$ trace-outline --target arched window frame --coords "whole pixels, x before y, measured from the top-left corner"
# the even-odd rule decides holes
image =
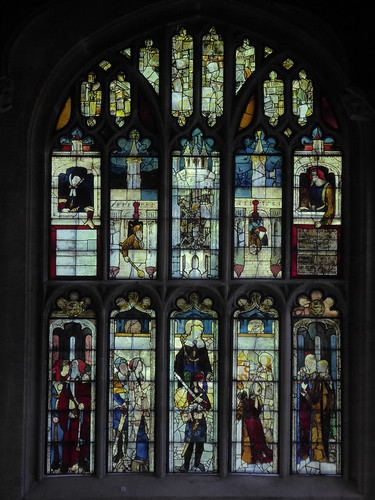
[[[54,290],[56,287],[56,285],[51,284],[51,290]],[[336,285],[340,288],[340,284]],[[337,295],[337,290],[339,290],[335,288],[336,292]],[[287,321],[286,322],[287,324]],[[225,322],[224,323],[225,325]]]

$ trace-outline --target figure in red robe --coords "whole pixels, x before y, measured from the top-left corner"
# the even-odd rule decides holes
[[[258,396],[248,396],[245,390],[238,394],[239,402],[237,406],[237,420],[242,420],[242,450],[241,457],[247,464],[264,463],[269,463],[273,461],[273,451],[268,447],[260,418],[260,416],[262,409],[261,403],[257,397]]]

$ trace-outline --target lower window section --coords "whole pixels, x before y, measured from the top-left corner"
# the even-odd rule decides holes
[[[182,473],[189,472],[204,472],[209,473],[218,471],[217,439],[217,383],[218,377],[217,362],[218,322],[216,312],[211,309],[212,303],[210,299],[205,299],[201,302],[198,294],[192,294],[187,302],[183,297],[177,301],[178,309],[171,314],[170,325],[170,366],[169,471]]]
[[[233,329],[233,378],[232,401],[232,451],[231,472],[261,474],[278,472],[278,342],[279,332],[278,313],[273,307],[273,300],[269,297],[264,298],[257,292],[253,292],[248,299],[243,297],[237,301],[239,308],[234,314]]]
[[[340,316],[338,311],[333,308],[334,302],[331,297],[324,297],[322,293],[316,290],[309,295],[303,295],[298,298],[298,305],[293,311],[293,427],[292,464],[293,472],[298,474],[329,475],[341,475],[341,360],[340,353],[341,349]]]
[[[155,312],[149,308],[150,302],[148,297],[141,299],[136,292],[130,292],[127,298],[119,297],[116,301],[117,310],[112,311],[111,318],[110,340],[109,435],[108,472],[154,472],[155,386]]]

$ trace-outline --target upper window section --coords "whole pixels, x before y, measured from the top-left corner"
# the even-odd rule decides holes
[[[228,33],[223,26],[204,25],[198,29],[193,24],[141,35],[139,39],[112,49],[82,70],[65,101],[56,125],[60,135],[52,146],[50,170],[51,191],[50,214],[50,278],[92,278],[146,280],[166,276],[172,279],[220,279],[227,269],[231,279],[273,279],[341,276],[341,208],[342,156],[337,135],[338,124],[328,99],[313,70],[305,62],[285,55],[288,47],[279,51],[245,32]],[[229,235],[231,244],[221,256]],[[158,259],[160,249],[168,258]]]

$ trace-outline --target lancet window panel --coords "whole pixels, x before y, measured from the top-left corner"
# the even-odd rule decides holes
[[[169,380],[170,389],[169,398],[169,472],[190,472],[211,473],[218,472],[218,366],[219,362],[218,353],[218,316],[212,300],[207,297],[201,298],[198,293],[192,293],[188,298],[182,297],[176,301],[177,309],[170,314],[170,357]]]
[[[48,378],[47,391],[48,399],[46,449],[46,474],[52,475],[75,474],[73,475],[93,474],[95,470],[95,411],[96,389],[96,350],[97,330],[95,314],[89,296],[83,296],[73,291],[66,296],[57,297],[56,303],[49,316]]]
[[[108,458],[108,471],[112,473],[135,472],[155,472],[155,374],[156,356],[155,352],[156,330],[156,317],[155,312],[151,307],[151,301],[149,297],[142,297],[136,292],[132,291],[125,296],[116,297],[115,306],[110,315],[109,352],[109,391],[108,440],[109,445]]]
[[[326,295],[320,290],[313,290],[308,294],[300,295],[292,312],[293,346],[293,384],[292,407],[292,469],[295,474],[306,475],[340,475],[342,471],[342,455],[341,446],[342,424],[341,379],[341,315],[335,306],[335,302],[332,296]]]

